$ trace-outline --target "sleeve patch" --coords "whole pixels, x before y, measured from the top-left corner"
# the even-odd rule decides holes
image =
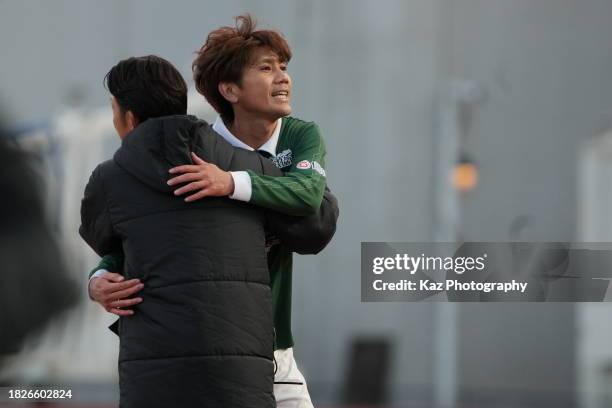
[[[303,170],[310,169],[311,167],[311,163],[307,160],[303,160],[299,162],[298,162],[296,166],[297,169],[301,169]]]
[[[316,161],[313,161],[312,164],[312,168],[318,173],[324,177],[326,177],[326,173],[322,166]]]
[[[303,161],[298,162],[296,166],[297,169],[306,170],[311,168],[322,176],[326,178],[326,173],[324,169],[320,164],[319,162],[315,161],[301,160]]]

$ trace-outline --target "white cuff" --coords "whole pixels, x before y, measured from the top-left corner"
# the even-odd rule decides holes
[[[228,198],[246,202],[250,201],[252,193],[252,186],[251,179],[247,171],[237,171],[235,172],[230,172],[234,182],[234,192]]]
[[[90,276],[89,281],[95,277],[98,277],[108,272],[106,269],[100,269]]]

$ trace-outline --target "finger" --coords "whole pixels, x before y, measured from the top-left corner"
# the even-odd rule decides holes
[[[139,279],[130,279],[130,280],[117,283],[108,281],[101,283],[100,290],[106,295],[123,290],[137,286],[142,284]]]
[[[205,188],[196,193],[185,198],[185,202],[190,202],[198,200],[207,196],[212,195],[210,189]]]
[[[174,191],[175,196],[176,195],[181,195],[183,194],[191,191],[203,189],[208,184],[202,181],[197,181],[199,182],[193,182]]]
[[[194,172],[198,171],[198,166],[196,165],[182,165],[170,169],[168,172],[172,174],[177,173],[183,173]]]
[[[135,286],[127,289],[115,292],[111,294],[110,295],[112,299],[120,300],[131,296],[142,289],[145,286],[142,284]]]
[[[111,272],[107,272],[102,275],[106,280],[118,283],[118,282],[122,282],[125,278],[123,275],[116,273]]]
[[[110,299],[118,299],[116,293],[126,289],[136,287],[141,284],[139,280],[135,279],[118,283],[107,281],[103,279],[99,279],[93,284],[92,289],[93,297],[98,301],[107,301]]]
[[[186,173],[172,178],[168,180],[167,184],[172,185],[184,183],[186,182],[200,180],[202,177],[201,171],[196,173]]]
[[[107,305],[112,308],[122,308],[124,309],[140,303],[144,300],[143,299],[139,297],[135,298],[132,298],[120,300],[116,300],[112,302],[111,302]]]
[[[194,162],[195,163],[199,165],[208,163],[206,162],[198,156],[197,156],[194,151],[193,153],[192,151],[191,156]]]
[[[129,316],[134,314],[134,311],[132,310],[125,310],[114,308],[110,308],[106,310],[109,312],[118,316]]]

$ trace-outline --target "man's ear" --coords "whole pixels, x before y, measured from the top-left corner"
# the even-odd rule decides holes
[[[229,102],[233,104],[238,102],[238,88],[237,84],[230,82],[220,82],[218,85],[218,89],[221,95]]]
[[[130,110],[129,109],[126,113],[126,119],[127,125],[130,131],[137,127],[139,123],[139,121],[136,115]]]

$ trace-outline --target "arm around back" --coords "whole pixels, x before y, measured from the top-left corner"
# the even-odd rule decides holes
[[[273,234],[280,239],[281,243],[286,246],[292,251],[301,254],[316,254],[325,248],[334,236],[339,215],[338,199],[334,196],[326,185],[322,202],[318,211],[314,214],[307,216],[292,216],[275,212],[270,212],[267,214],[268,222],[268,227]]]

